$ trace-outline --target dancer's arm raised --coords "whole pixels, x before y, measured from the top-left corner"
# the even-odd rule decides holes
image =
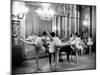
[[[52,41],[53,39],[52,37],[47,30],[45,30],[45,31],[50,38]]]

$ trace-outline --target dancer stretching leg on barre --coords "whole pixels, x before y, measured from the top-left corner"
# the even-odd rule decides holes
[[[39,51],[41,51],[45,52],[45,47],[42,45],[45,44],[45,38],[43,37],[36,37],[35,41],[31,41],[31,42],[20,38],[20,40],[30,45],[35,46],[36,54],[36,58],[35,56],[36,60],[37,68],[36,72],[41,71],[41,69],[39,67],[39,61],[38,63],[39,59],[38,61],[39,53]],[[44,37],[46,34],[43,34]]]
[[[62,43],[60,39],[57,37],[56,37],[54,32],[51,33],[51,35],[46,31],[50,38],[51,38],[51,42],[49,47],[49,51],[51,54],[54,53],[55,53],[55,63],[54,70],[57,71],[58,66],[58,62],[59,56],[58,58],[59,52],[59,48],[69,45],[70,45],[70,42],[69,41],[65,43]],[[51,66],[51,57],[49,57],[50,66]],[[50,56],[51,56],[52,55],[50,55]],[[52,68],[50,68],[50,69],[51,69]]]

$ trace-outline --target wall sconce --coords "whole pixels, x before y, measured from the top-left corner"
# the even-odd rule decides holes
[[[24,18],[24,14],[18,14],[17,17],[19,19],[23,19]]]
[[[90,21],[88,20],[84,20],[83,23],[84,26],[88,27],[90,25]]]
[[[88,14],[85,15],[85,20],[83,21],[83,25],[87,27],[90,25],[90,19]]]
[[[12,14],[14,15],[19,19],[23,19],[26,15],[29,10],[27,7],[26,7],[24,2],[13,1],[13,3]]]
[[[87,21],[85,21],[87,20],[83,21],[83,25],[86,26],[88,25]]]

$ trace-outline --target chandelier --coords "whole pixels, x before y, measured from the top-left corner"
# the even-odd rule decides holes
[[[40,17],[42,20],[49,20],[47,21],[51,20],[55,13],[53,9],[50,8],[50,4],[46,3],[42,3],[41,6],[41,8],[38,8],[36,11],[36,12]]]

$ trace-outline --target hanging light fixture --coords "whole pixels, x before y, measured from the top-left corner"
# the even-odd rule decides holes
[[[51,20],[55,13],[53,9],[50,8],[50,4],[46,3],[42,3],[41,6],[41,8],[37,9],[36,12],[40,17],[42,20]]]

